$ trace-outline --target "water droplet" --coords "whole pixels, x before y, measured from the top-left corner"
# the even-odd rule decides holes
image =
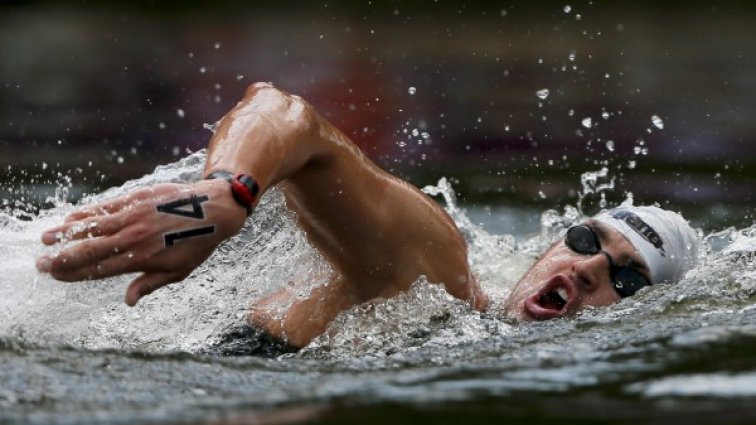
[[[543,191],[539,190],[538,195],[541,199],[546,199],[546,195]]]
[[[641,153],[641,147],[639,146],[635,146],[633,149],[634,154],[638,155],[639,154]]]
[[[591,128],[593,123],[592,124],[592,119],[591,117],[587,117],[582,120],[582,125],[586,128]]]
[[[160,122],[159,124],[159,128],[162,130],[164,130],[166,128],[166,124],[164,122]]]
[[[173,157],[174,156],[179,156],[180,154],[180,148],[178,146],[174,146],[172,150]]]
[[[601,115],[604,120],[608,119],[610,116],[610,114],[608,112],[604,111]]]
[[[571,51],[568,56],[568,59],[571,61],[575,61],[576,57],[576,53],[575,51]]]
[[[221,43],[219,42],[215,42],[214,45],[214,47],[216,50],[221,48]]]
[[[413,86],[412,86],[408,88],[408,93],[411,95],[415,95],[416,93],[416,88]]]
[[[48,164],[44,162],[42,164],[42,169],[45,170],[48,168]]]
[[[653,115],[651,118],[653,125],[660,130],[664,128],[664,123],[661,118],[657,115]]]
[[[636,161],[634,160],[629,160],[627,165],[629,169],[634,169],[636,166]]]
[[[503,8],[500,12],[500,16],[502,17],[506,17],[507,15],[507,11],[504,9]]]
[[[199,68],[199,72],[203,74],[207,72],[207,68],[205,66],[202,66]]]
[[[548,97],[550,93],[549,89],[545,88],[544,88],[537,91],[536,94],[538,98],[543,100],[547,98]]]
[[[204,128],[214,133],[217,131],[218,124],[217,122],[212,124],[204,123],[203,124],[203,128]]]
[[[119,156],[116,161],[117,161],[118,164],[123,164],[124,162],[124,158],[121,156]]]
[[[607,140],[606,143],[606,147],[608,151],[612,152],[615,150],[615,146],[613,141],[611,140]]]
[[[236,76],[236,80],[239,81],[243,79],[244,77],[245,76],[241,74],[237,74]]]
[[[176,113],[179,118],[183,118],[185,117],[185,113],[183,109],[179,108],[176,111]]]
[[[570,13],[572,9],[570,5],[565,5],[563,9],[564,11],[564,13]]]

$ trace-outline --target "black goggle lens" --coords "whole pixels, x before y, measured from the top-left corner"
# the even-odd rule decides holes
[[[632,267],[626,266],[617,266],[609,254],[602,251],[599,239],[595,232],[589,227],[585,225],[576,225],[568,229],[565,239],[565,244],[574,251],[580,254],[592,254],[602,253],[606,255],[610,265],[610,277],[615,291],[623,298],[634,294],[643,287],[650,284],[646,278],[639,271]]]
[[[644,276],[634,269],[626,266],[622,266],[617,270],[612,281],[615,289],[622,298],[635,294],[639,290],[649,284]]]
[[[585,254],[595,254],[601,251],[600,243],[598,237],[592,229],[584,225],[578,225],[569,228],[566,236],[565,241],[569,248],[578,253]]]

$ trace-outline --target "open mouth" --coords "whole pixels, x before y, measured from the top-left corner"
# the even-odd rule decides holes
[[[541,296],[538,301],[538,304],[543,308],[553,310],[561,310],[567,303],[567,292],[565,288],[560,287],[556,289],[549,291]]]
[[[546,285],[540,290],[526,299],[524,304],[525,312],[531,317],[536,320],[544,320],[564,316],[575,301],[576,289],[574,283],[565,275],[556,275],[547,281]]]

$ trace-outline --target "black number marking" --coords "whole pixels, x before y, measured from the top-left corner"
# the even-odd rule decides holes
[[[165,246],[168,247],[173,246],[178,240],[183,239],[205,235],[211,234],[215,232],[215,224],[210,226],[197,228],[175,232],[165,234],[164,236]]]
[[[202,202],[207,202],[210,198],[206,195],[199,196],[193,195],[189,197],[181,199],[157,206],[157,211],[161,213],[171,214],[196,219],[204,219],[205,217]],[[191,210],[185,207],[191,204]]]

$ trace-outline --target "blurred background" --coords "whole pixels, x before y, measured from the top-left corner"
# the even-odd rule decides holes
[[[384,168],[422,186],[449,176],[463,204],[520,206],[541,210],[575,204],[582,188],[580,175],[588,171],[608,170],[598,184],[615,184],[604,196],[612,204],[631,194],[637,203],[658,203],[684,212],[705,227],[753,224],[756,135],[756,2],[560,1],[357,1],[234,2],[230,1],[3,2],[0,6],[0,205],[33,209],[62,186],[71,200],[139,176],[206,146],[211,134],[204,126],[215,122],[238,101],[248,83],[264,80],[307,99]],[[586,213],[596,212],[601,197],[585,201]]]

